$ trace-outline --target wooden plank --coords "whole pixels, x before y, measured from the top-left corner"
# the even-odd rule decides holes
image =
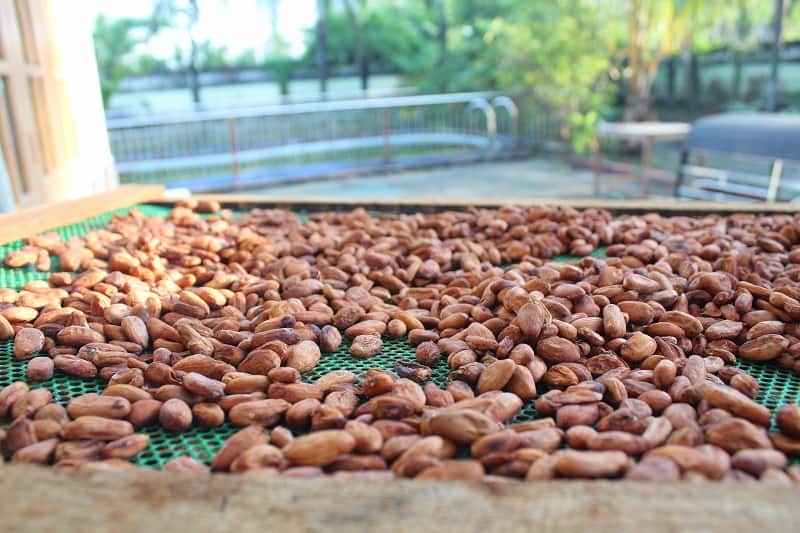
[[[86,198],[32,207],[6,214],[0,215],[0,244],[4,244],[12,241],[62,226],[79,222],[93,216],[99,215],[113,210],[160,199],[163,195],[164,187],[160,185],[124,185],[113,191],[97,194]]]
[[[394,213],[419,211],[427,212],[474,207],[531,206],[571,207],[581,209],[598,208],[607,209],[615,213],[633,213],[658,212],[667,215],[697,215],[711,213],[727,214],[734,213],[798,213],[798,205],[789,203],[757,204],[652,200],[551,199],[545,198],[521,199],[517,198],[499,199],[451,199],[444,201],[438,198],[424,197],[412,200],[393,200],[382,198],[336,198],[304,196],[300,197],[230,194],[199,194],[192,197],[199,200],[216,200],[226,207],[243,209],[256,208],[282,208],[305,211],[341,210],[359,207],[380,212]],[[57,227],[74,223],[115,209],[132,206],[138,203],[150,203],[160,205],[174,205],[179,199],[163,198],[164,187],[160,185],[124,185],[114,191],[99,194],[76,200],[33,207],[0,216],[0,245]]]
[[[800,521],[800,489],[752,484],[709,483],[643,484],[624,482],[437,482],[403,481],[375,482],[322,479],[261,479],[245,476],[217,475],[209,477],[141,470],[126,472],[68,473],[35,466],[7,465],[0,468],[0,514],[4,531],[114,531],[118,533],[149,531],[195,531],[230,530],[239,533],[273,531],[287,532],[368,531],[374,532],[417,531],[480,533],[523,531],[551,532],[602,531],[626,532],[699,531],[741,532],[762,531],[792,531]]]
[[[20,168],[16,146],[16,140],[14,136],[12,117],[10,115],[10,110],[6,106],[5,95],[0,92],[0,153],[4,158],[12,187],[13,203],[16,204],[21,200],[23,193],[21,189],[22,183],[22,176],[20,176]],[[7,91],[7,86],[3,85],[2,92]]]
[[[691,202],[667,199],[606,200],[600,199],[532,198],[447,199],[428,197],[422,197],[411,200],[377,197],[335,198],[312,196],[280,196],[241,194],[198,194],[191,197],[200,200],[216,200],[228,207],[248,208],[257,207],[280,207],[305,210],[320,210],[362,207],[366,209],[397,211],[460,209],[472,207],[532,206],[571,207],[582,209],[596,208],[609,210],[616,213],[631,213],[658,212],[669,215],[718,213],[722,214],[739,213],[794,213],[800,211],[800,205],[788,203],[760,203]],[[164,200],[156,203],[170,204],[177,200]]]

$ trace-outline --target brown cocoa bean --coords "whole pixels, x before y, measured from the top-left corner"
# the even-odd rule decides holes
[[[192,410],[186,402],[177,398],[172,398],[165,401],[161,407],[158,418],[160,425],[169,431],[180,432],[187,430],[191,425],[193,419]]]
[[[14,357],[19,360],[27,359],[38,353],[43,349],[45,340],[44,334],[40,330],[33,328],[22,328],[15,334],[13,348]]]
[[[355,446],[355,440],[351,434],[344,430],[325,430],[312,433],[296,438],[283,449],[283,454],[291,464],[303,466],[325,466],[335,461],[339,456],[351,452]]]
[[[49,357],[34,357],[28,361],[26,376],[32,381],[45,381],[52,378],[54,371],[54,367],[53,360]]]

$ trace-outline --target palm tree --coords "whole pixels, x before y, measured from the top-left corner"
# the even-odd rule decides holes
[[[682,50],[690,52],[688,80],[690,93],[696,92],[696,59],[692,53],[697,30],[713,22],[716,16],[729,7],[726,2],[707,2],[703,0],[629,0],[626,7],[627,29],[626,42],[621,54],[626,61],[626,89],[623,116],[625,121],[639,121],[655,118],[655,113],[651,98],[651,90],[659,64],[663,58]]]

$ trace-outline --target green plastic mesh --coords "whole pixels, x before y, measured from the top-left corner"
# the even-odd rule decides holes
[[[416,364],[415,357],[415,347],[410,344],[406,338],[394,339],[383,336],[383,349],[378,355],[368,358],[358,358],[349,354],[350,340],[344,337],[341,347],[335,352],[323,355],[315,368],[303,374],[304,379],[312,381],[333,370],[349,370],[360,376],[371,368],[377,368],[394,371],[395,361],[400,360]],[[450,371],[446,363],[446,357],[443,356],[433,368],[431,379],[440,386],[446,386],[446,377]]]
[[[227,423],[219,427],[210,429],[198,427],[176,434],[157,426],[146,427],[137,430],[150,436],[149,446],[132,460],[138,466],[160,468],[172,458],[185,454],[207,464],[225,441],[237,429]],[[360,377],[369,369],[375,367],[393,371],[397,359],[415,362],[415,348],[405,339],[392,339],[385,336],[383,350],[379,355],[365,359],[353,357],[349,352],[350,341],[345,338],[340,348],[334,353],[324,354],[315,368],[303,374],[305,380],[312,381],[330,371],[339,369],[350,370]],[[784,404],[800,402],[800,380],[791,373],[772,365],[740,362],[739,366],[753,375],[759,381],[760,391],[758,401],[772,410]],[[105,385],[100,379],[86,380],[66,375],[57,370],[53,378],[43,383],[31,384],[32,387],[45,387],[53,392],[55,401],[64,404],[74,397],[91,392],[101,392]],[[27,381],[25,374],[27,363],[13,360],[11,341],[0,342],[0,389],[17,379]],[[131,209],[125,208],[90,218],[80,223],[62,227],[55,231],[65,239],[105,227],[113,215],[126,213]],[[0,266],[0,286],[18,289],[30,280],[47,278],[50,274],[37,272],[34,268],[8,269]],[[443,356],[434,368],[431,379],[439,386],[445,386],[449,369]],[[169,212],[167,207],[139,204],[138,209],[148,216],[164,216]],[[512,422],[528,421],[537,417],[531,401],[513,418]],[[0,246],[0,257],[23,246],[22,240]],[[554,261],[571,261],[577,258],[559,255]],[[591,255],[602,258],[604,249],[600,249]],[[54,261],[52,272],[58,270],[57,261]]]
[[[149,426],[136,431],[150,435],[150,440],[147,448],[135,457],[136,465],[161,469],[166,462],[180,455],[187,455],[201,462],[208,464],[230,435],[239,429],[226,423],[216,428],[205,428],[194,426],[182,433],[172,433],[158,426]]]
[[[783,405],[790,404],[800,404],[800,378],[790,371],[782,369],[770,363],[756,363],[739,360],[736,366],[748,372],[758,381],[760,390],[757,401],[772,411]],[[773,430],[774,428],[774,416],[773,418]],[[800,456],[796,459],[800,462]]]

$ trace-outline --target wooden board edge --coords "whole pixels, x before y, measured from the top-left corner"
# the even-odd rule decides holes
[[[337,198],[333,200],[327,197],[303,196],[284,196],[233,194],[196,194],[191,197],[200,200],[215,200],[227,207],[249,208],[256,207],[281,207],[304,210],[330,210],[359,207],[381,211],[425,211],[451,209],[462,209],[471,207],[484,208],[492,208],[508,206],[531,206],[570,207],[580,209],[605,209],[617,213],[633,213],[656,212],[675,215],[680,214],[696,215],[710,213],[728,214],[733,213],[795,213],[800,211],[800,205],[788,203],[734,203],[668,200],[610,200],[602,199],[538,198],[445,199],[425,197],[411,200],[403,199],[389,199],[381,197]],[[171,204],[174,200],[165,200],[158,203]]]
[[[539,206],[584,209],[605,209],[617,214],[636,214],[655,212],[667,215],[686,215],[746,213],[775,213],[794,214],[800,211],[800,206],[789,203],[760,203],[756,204],[654,200],[618,200],[551,198],[443,199],[426,197],[412,200],[381,198],[335,198],[304,196],[280,196],[237,194],[198,194],[191,197],[198,200],[214,200],[229,208],[244,209],[257,208],[282,208],[301,211],[345,210],[359,207],[372,211],[388,213],[433,212],[451,209],[484,208],[495,208],[509,206]],[[144,203],[169,206],[178,202],[180,198],[165,198],[163,185],[124,185],[114,190],[79,199],[33,207],[0,215],[0,245],[66,225],[76,223],[112,210]]]
[[[41,467],[9,464],[0,468],[0,515],[5,530],[14,531],[182,531],[234,530],[238,533],[272,531],[421,531],[490,533],[496,531],[639,531],[785,531],[800,523],[799,488],[751,484],[705,483],[645,484],[617,481],[491,482],[354,481],[324,478],[298,479],[222,475],[204,476],[142,470],[118,472],[64,472]]]
[[[78,199],[31,207],[0,215],[0,245],[66,225],[80,222],[90,217],[99,215],[115,209],[124,208],[140,203],[162,200],[165,188],[163,185],[123,185],[114,190],[93,195]]]

